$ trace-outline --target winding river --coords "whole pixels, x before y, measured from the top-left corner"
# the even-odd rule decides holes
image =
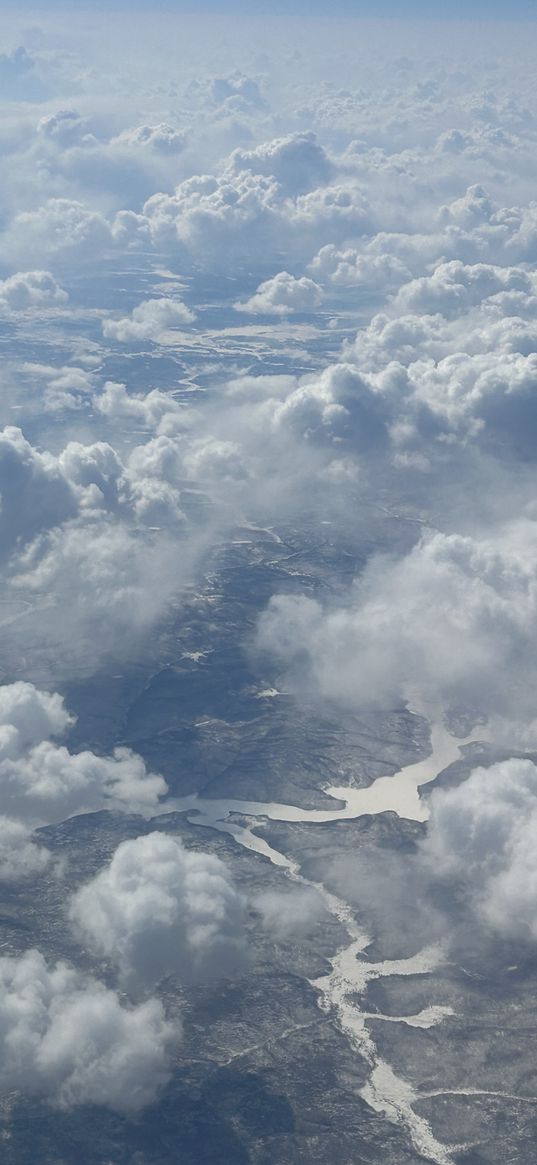
[[[242,800],[210,800],[194,795],[167,803],[166,810],[187,811],[189,823],[230,834],[239,845],[260,855],[285,871],[288,878],[296,883],[313,888],[322,898],[327,909],[346,928],[349,943],[329,960],[331,969],[327,974],[309,982],[318,993],[319,1008],[333,1018],[338,1027],[370,1068],[368,1080],[360,1094],[369,1106],[405,1128],[416,1151],[437,1165],[452,1165],[453,1159],[448,1148],[436,1139],[428,1122],[414,1111],[420,1097],[409,1083],[397,1075],[381,1057],[368,1027],[368,1020],[372,1019],[424,1028],[433,1026],[452,1013],[449,1007],[431,1006],[412,1016],[393,1017],[364,1011],[355,1000],[364,993],[368,980],[395,975],[412,976],[429,973],[442,963],[444,955],[441,945],[430,946],[408,959],[371,963],[362,957],[372,938],[362,931],[350,906],[321,884],[305,877],[296,861],[255,834],[255,825],[261,820],[318,824],[355,819],[361,816],[392,811],[402,818],[424,822],[428,816],[427,803],[420,798],[420,788],[434,780],[439,773],[461,756],[460,749],[472,739],[456,740],[442,725],[435,725],[431,732],[432,751],[427,758],[405,767],[393,776],[379,777],[367,788],[329,787],[325,793],[339,803],[337,807],[320,810],[302,809],[292,805]],[[247,821],[239,824],[233,818],[237,816]]]

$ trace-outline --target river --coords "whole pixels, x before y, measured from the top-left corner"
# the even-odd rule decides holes
[[[423,1028],[434,1026],[452,1013],[450,1007],[430,1006],[413,1016],[396,1017],[363,1011],[355,997],[363,994],[369,980],[396,975],[412,976],[430,973],[443,962],[444,952],[440,944],[425,948],[411,958],[371,964],[364,956],[372,938],[362,930],[350,905],[319,883],[305,877],[296,861],[255,834],[255,825],[263,819],[318,825],[391,811],[405,819],[424,821],[428,815],[427,803],[420,797],[420,789],[461,756],[460,749],[472,739],[457,740],[441,725],[435,724],[431,732],[431,753],[425,759],[404,767],[394,775],[377,778],[368,788],[329,787],[324,792],[338,803],[338,807],[312,810],[285,804],[231,799],[211,800],[194,795],[166,803],[166,810],[186,811],[192,824],[230,834],[239,845],[258,854],[284,870],[290,881],[315,889],[322,897],[327,910],[345,927],[350,942],[330,958],[330,972],[310,982],[318,994],[319,1008],[330,1015],[356,1052],[367,1062],[371,1072],[360,1096],[370,1107],[406,1129],[416,1152],[438,1165],[452,1165],[453,1160],[449,1148],[436,1139],[428,1122],[416,1113],[414,1107],[419,1097],[409,1082],[398,1076],[381,1057],[368,1027],[371,1018]],[[232,819],[235,815],[249,820],[240,824]]]

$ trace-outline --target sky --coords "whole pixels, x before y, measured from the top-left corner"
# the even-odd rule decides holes
[[[75,6],[58,0],[52,5],[36,0],[24,0],[19,6],[7,5],[6,10],[15,13],[27,12],[29,17],[34,13],[49,13],[68,8],[72,17],[76,12],[86,16],[96,11],[112,12],[155,11],[196,14],[203,12],[222,14],[227,11],[239,12],[247,19],[254,19],[260,15],[274,15],[280,18],[294,18],[298,15],[335,21],[342,16],[359,19],[434,20],[454,20],[504,21],[533,20],[537,17],[532,0],[515,0],[507,6],[502,0],[406,0],[402,4],[391,0],[337,0],[328,8],[319,0],[273,0],[270,4],[264,0],[252,4],[246,0],[230,0],[225,5],[214,0],[204,0],[198,5],[185,0],[159,0],[150,6],[143,0],[116,0],[110,5],[95,0],[90,4],[82,2]]]

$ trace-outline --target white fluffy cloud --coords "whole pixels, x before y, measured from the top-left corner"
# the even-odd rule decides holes
[[[19,682],[0,687],[0,782],[3,811],[11,818],[32,826],[48,824],[77,814],[103,809],[123,810],[150,815],[158,806],[159,800],[168,790],[163,778],[149,772],[141,758],[127,748],[117,748],[111,757],[98,756],[90,751],[73,754],[49,738],[62,735],[73,721],[59,695],[39,691],[31,684]]]
[[[17,273],[0,282],[0,309],[9,312],[15,312],[50,306],[57,306],[65,304],[69,297],[49,271],[29,271]]]
[[[162,616],[173,597],[178,595],[191,575],[204,542],[195,537],[182,543],[177,530],[137,529],[115,518],[90,513],[89,517],[62,529],[53,530],[30,546],[17,562],[17,573],[10,578],[11,593],[22,596],[33,605],[37,596],[47,593],[48,603],[41,608],[39,619],[28,618],[24,626],[17,629],[17,635],[32,633],[34,652],[54,646],[56,666],[88,674],[103,660],[126,657],[137,650],[149,630]],[[131,499],[134,510],[144,521],[154,515],[139,502],[144,488],[143,483]],[[171,495],[169,517],[176,525],[181,513],[174,511],[174,499]],[[98,503],[103,498],[99,490]]]
[[[77,1105],[99,1105],[124,1113],[134,1113],[154,1101],[170,1074],[169,1053],[178,1036],[177,1028],[166,1021],[161,1004],[156,1000],[150,1000],[136,1007],[123,1006],[117,994],[91,978],[78,973],[63,962],[49,968],[40,952],[33,950],[18,958],[0,957],[0,1082],[4,1090],[17,1091],[44,1098],[60,1108],[68,1109]]]
[[[283,191],[291,196],[296,196],[316,188],[328,182],[333,174],[333,167],[324,150],[318,143],[314,133],[307,132],[269,141],[251,150],[236,149],[231,156],[228,168],[231,173],[239,174],[246,171],[256,174],[274,178]]]
[[[235,151],[219,173],[194,175],[181,182],[172,194],[160,192],[147,199],[137,228],[151,239],[156,248],[178,253],[183,261],[218,270],[248,261],[249,267],[265,262],[266,253],[282,253],[308,259],[318,247],[320,238],[329,243],[343,242],[349,237],[372,232],[374,217],[363,189],[345,178],[340,181],[326,155],[310,134],[298,134],[285,139],[275,139],[248,151]],[[119,224],[117,220],[113,225],[114,235],[118,239]]]
[[[119,485],[124,469],[122,462],[113,447],[105,442],[96,442],[87,446],[73,440],[64,448],[58,459],[59,467],[67,480],[80,491],[81,502],[87,501],[85,494],[89,491],[89,500],[94,505],[99,502],[108,508],[114,509],[118,502]]]
[[[537,642],[537,576],[535,566],[536,524],[526,520],[508,528],[490,541],[428,532],[405,558],[378,556],[371,559],[344,606],[324,609],[316,599],[282,595],[273,599],[260,621],[259,644],[292,671],[298,684],[312,684],[326,697],[353,706],[396,706],[404,701],[444,707],[465,707],[489,716],[533,717],[532,700],[535,678],[535,650]]]
[[[74,109],[63,109],[51,114],[46,115],[39,119],[36,132],[44,138],[57,143],[63,147],[68,147],[81,144],[95,144],[97,139],[91,131],[89,121],[85,119]]]
[[[170,974],[195,979],[225,974],[243,963],[242,902],[224,863],[216,856],[186,850],[180,840],[164,833],[155,832],[120,844],[108,867],[74,895],[70,911],[73,922],[85,942],[100,955],[105,955],[114,962],[127,982],[151,984]]]
[[[431,814],[427,838],[422,847],[422,854],[437,874],[450,876],[462,885],[466,898],[481,920],[504,936],[534,943],[537,939],[537,768],[532,761],[512,758],[495,764],[488,768],[476,768],[464,782],[455,788],[434,790],[430,800]]]
[[[8,235],[4,237],[2,249],[7,259],[18,261],[45,261],[59,255],[67,259],[92,258],[113,246],[113,234],[110,224],[100,211],[90,209],[77,200],[65,198],[53,198],[39,208],[21,212],[15,216],[11,223]]]
[[[306,277],[296,278],[283,270],[271,279],[261,283],[252,297],[244,302],[235,304],[237,310],[255,314],[285,315],[296,311],[301,312],[309,312],[319,305],[321,298],[321,289],[314,281]]]
[[[163,421],[165,428],[176,428],[185,416],[185,410],[169,395],[155,388],[144,394],[129,393],[125,384],[109,381],[104,384],[103,391],[95,395],[92,402],[101,414],[113,422],[133,422],[138,427],[143,426],[151,432],[159,433]]]
[[[195,319],[195,314],[180,301],[167,298],[145,300],[134,308],[130,316],[118,320],[108,319],[103,322],[103,333],[106,338],[116,340],[122,343],[136,343],[148,340],[158,343],[164,341],[167,332],[171,329],[184,327]]]
[[[37,450],[18,428],[9,427],[0,432],[0,556],[5,567],[4,583],[9,599],[23,597],[28,604],[28,620],[15,630],[22,636],[26,627],[34,632],[34,648],[54,640],[56,652],[90,669],[101,655],[132,648],[161,613],[190,573],[202,546],[195,530],[186,539],[179,487],[179,444],[168,437],[167,455],[157,459],[149,446],[145,454],[135,449],[126,465],[110,442],[68,442],[58,455]],[[174,432],[184,427],[184,412],[172,398],[157,390],[146,397],[128,395],[122,385],[107,384],[95,403],[113,425],[127,417],[131,422]],[[43,610],[37,626],[30,611],[37,604]]]
[[[32,834],[31,830],[22,822],[11,819],[0,815],[0,882],[16,882],[23,878],[43,872],[51,861],[51,855],[45,846],[39,844]]]
[[[93,375],[91,371],[76,365],[63,365],[56,366],[31,362],[25,362],[22,367],[24,372],[31,379],[32,385],[42,397],[45,410],[52,412],[82,408],[90,398],[93,387]]]
[[[38,452],[25,438],[21,430],[15,427],[8,427],[0,432],[0,556],[4,557],[16,548],[25,544],[43,529],[48,529],[75,515],[77,508],[77,499],[71,486],[62,475],[55,458],[51,454]]]
[[[153,125],[144,124],[124,131],[112,140],[114,144],[137,148],[141,147],[147,150],[154,151],[158,154],[169,155],[177,155],[185,149],[185,134],[171,125],[164,123]]]
[[[534,295],[537,287],[535,276],[515,267],[501,267],[483,263],[467,264],[455,260],[437,265],[432,275],[411,280],[400,289],[393,302],[394,309],[403,313],[416,311],[430,315],[438,312],[446,318],[460,315],[486,300],[503,292],[520,292]]]
[[[34,824],[43,824],[59,821],[74,815],[104,809],[121,810],[149,815],[158,808],[159,798],[168,790],[162,777],[148,773],[143,760],[129,749],[117,748],[111,757],[100,757],[89,751],[72,754],[64,747],[45,741],[18,759],[6,759],[0,763],[0,778],[6,811]]]
[[[389,252],[360,251],[355,248],[340,249],[329,243],[321,248],[310,264],[311,272],[319,279],[327,282],[335,288],[352,288],[359,292],[375,296],[378,292],[386,295],[395,290],[411,278],[411,271],[397,256]]]
[[[0,686],[0,738],[3,755],[18,756],[26,749],[51,736],[62,735],[74,722],[73,718],[66,709],[62,698],[59,694],[40,691],[32,684],[19,681],[14,683]]]

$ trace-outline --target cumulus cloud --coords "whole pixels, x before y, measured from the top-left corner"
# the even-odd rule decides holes
[[[2,749],[4,755],[18,756],[26,749],[48,737],[62,735],[74,723],[74,719],[67,710],[62,697],[58,694],[38,690],[33,684],[20,681],[0,686],[0,718]]]
[[[0,282],[0,309],[10,313],[49,306],[57,306],[67,303],[68,295],[48,271],[30,271],[17,273]]]
[[[386,295],[395,290],[411,278],[411,271],[396,255],[389,252],[360,251],[355,248],[338,248],[331,243],[322,247],[312,260],[310,266],[311,271],[317,278],[327,282],[334,288],[352,288],[363,293]]]
[[[535,648],[537,632],[535,549],[537,527],[529,520],[512,525],[490,540],[427,532],[405,558],[372,557],[344,606],[323,608],[316,599],[285,595],[274,597],[259,622],[259,645],[290,670],[298,685],[313,685],[324,697],[357,707],[372,705],[388,707],[418,700],[422,706],[466,707],[479,716],[533,717],[532,694],[535,678]]]
[[[493,296],[506,291],[534,294],[537,285],[534,276],[515,267],[501,267],[483,263],[465,264],[457,260],[438,264],[431,275],[411,280],[400,289],[394,300],[393,307],[400,312],[418,311],[429,315],[438,312],[446,318],[460,315]]]
[[[43,1098],[59,1108],[68,1109],[78,1105],[100,1105],[125,1114],[134,1113],[152,1103],[170,1075],[170,1052],[178,1037],[178,1029],[165,1020],[162,1004],[153,998],[133,1008],[123,1005],[115,992],[61,962],[49,967],[39,951],[31,950],[19,958],[0,957],[0,1036],[1,1054],[0,1082],[4,1090],[15,1091]]]
[[[22,369],[43,401],[45,411],[56,412],[83,408],[90,397],[93,390],[94,379],[91,371],[75,364],[55,366],[33,362],[24,362]]]
[[[167,123],[160,123],[156,125],[140,125],[124,131],[112,140],[113,144],[123,145],[136,148],[140,147],[165,155],[177,155],[185,149],[186,141],[185,134]]]
[[[186,410],[170,395],[157,389],[141,394],[129,393],[125,384],[107,381],[102,391],[94,396],[93,403],[100,413],[113,422],[134,422],[137,427],[142,426],[153,432],[159,434],[162,422],[171,427],[177,427],[178,422],[185,417]]]
[[[127,748],[117,748],[111,757],[99,756],[89,751],[73,754],[49,738],[63,735],[73,721],[60,696],[40,691],[31,684],[20,681],[0,688],[0,783],[2,790],[2,805],[6,816],[31,826],[49,824],[77,814],[104,809],[124,810],[149,815],[158,807],[159,800],[168,790],[162,777],[148,772],[141,758]],[[10,843],[9,822],[6,826],[6,863],[9,859],[8,850]]]
[[[33,635],[32,651],[39,653],[54,641],[57,663],[61,656],[90,670],[101,656],[135,649],[143,636],[189,576],[203,548],[203,536],[193,528],[186,533],[179,484],[181,461],[179,440],[155,437],[167,446],[156,455],[156,446],[136,447],[124,463],[111,443],[71,441],[57,454],[37,450],[17,427],[9,427],[0,432],[0,554],[4,568],[3,583],[9,598],[23,597],[28,606],[26,623],[15,628],[21,644],[23,634]],[[157,390],[145,397],[128,395],[123,386],[108,384],[95,402],[113,424],[126,418],[135,424],[181,432],[185,413],[172,398]],[[38,622],[32,614],[33,607],[42,611]]]
[[[372,233],[374,218],[363,190],[347,180],[330,180],[332,168],[320,147],[310,140],[309,134],[287,139],[277,139],[251,151],[236,151],[220,173],[195,175],[182,181],[171,195],[160,191],[146,201],[138,224],[156,248],[178,253],[182,261],[219,270],[226,266],[265,263],[267,252],[307,258],[318,248],[320,236],[328,242],[342,242],[350,236]],[[119,224],[117,220],[113,225],[114,236],[118,238]]]
[[[85,492],[89,492],[89,499],[94,506],[98,500],[112,510],[117,504],[120,480],[124,471],[124,467],[116,451],[106,442],[97,442],[87,445],[72,440],[62,451],[58,459],[58,463],[67,480],[80,491],[81,501],[86,501]]]
[[[41,454],[27,441],[20,429],[10,426],[0,432],[0,556],[4,557],[17,547],[23,546],[43,529],[50,528],[75,515],[77,508],[77,500],[72,488],[60,471],[56,458],[47,452]]]
[[[159,799],[168,789],[162,778],[148,773],[143,760],[129,749],[117,748],[111,757],[99,757],[88,751],[72,755],[65,747],[43,741],[27,754],[15,760],[9,759],[0,762],[0,770],[5,806],[8,811],[36,824],[55,822],[77,814],[104,809],[118,809],[149,815],[157,808]]]
[[[88,674],[102,661],[136,654],[149,630],[162,617],[173,597],[177,597],[190,577],[203,547],[203,535],[181,540],[180,530],[136,529],[121,521],[96,512],[82,521],[51,532],[36,541],[17,561],[17,571],[10,577],[11,591],[35,605],[36,597],[46,593],[49,601],[41,608],[39,620],[28,617],[24,626],[16,629],[18,636],[32,635],[31,649],[38,659],[41,650],[48,654],[53,643],[56,667]],[[139,492],[132,497],[133,510],[144,520],[153,516],[150,510],[139,509]],[[180,518],[170,497],[170,520]],[[98,503],[103,498],[99,490]]]
[[[422,855],[438,876],[450,877],[460,884],[468,903],[483,923],[502,935],[523,942],[535,942],[537,938],[536,890],[537,886],[537,811],[536,806],[537,768],[531,760],[513,758],[492,765],[488,768],[476,768],[462,784],[452,789],[434,789],[430,799],[431,815],[427,837],[421,848]]]
[[[4,462],[4,484],[0,480],[4,525],[0,529],[0,541],[3,545],[4,554],[15,549],[19,550],[39,532],[59,527],[79,514],[81,508],[89,502],[113,508],[118,500],[118,483],[125,469],[114,449],[107,442],[97,442],[87,445],[74,441],[68,443],[57,457],[48,452],[41,453],[31,445],[19,428],[9,427],[0,432],[0,454]],[[12,513],[15,509],[19,524],[18,537],[14,537],[11,531]]]
[[[171,973],[194,980],[228,973],[243,963],[242,902],[224,863],[216,856],[186,850],[180,840],[164,833],[156,832],[121,843],[108,866],[75,894],[70,907],[71,919],[84,940],[94,951],[111,959],[118,967],[125,981],[150,984]]]
[[[91,259],[113,245],[114,238],[111,226],[105,217],[97,210],[90,209],[77,200],[65,198],[53,198],[39,208],[21,212],[12,219],[9,232],[4,238],[1,248],[8,260],[47,260],[58,255],[70,259],[78,258]]]
[[[195,480],[205,483],[213,481],[222,484],[228,481],[239,481],[247,477],[248,473],[244,463],[244,456],[241,446],[234,442],[222,440],[211,436],[191,439],[184,453],[183,465],[187,474]]]
[[[265,104],[258,82],[253,78],[237,70],[227,76],[219,76],[211,78],[208,85],[210,97],[215,105],[236,110],[240,108],[264,108]]]
[[[29,828],[22,822],[1,815],[0,820],[0,882],[17,882],[23,878],[42,873],[51,862],[51,855],[45,846],[39,844]]]
[[[237,310],[255,314],[285,315],[296,311],[301,312],[309,312],[319,305],[321,298],[321,289],[314,281],[306,277],[296,278],[284,271],[279,273],[271,279],[261,283],[252,297],[244,302],[235,304]]]
[[[167,333],[170,329],[183,327],[195,320],[195,314],[180,301],[167,298],[145,300],[135,308],[130,316],[118,320],[108,319],[103,322],[103,334],[108,339],[113,339],[123,343],[136,343],[148,340],[158,343],[164,341]]]
[[[302,194],[328,182],[333,173],[333,167],[323,149],[318,143],[313,132],[306,132],[266,142],[252,150],[235,149],[228,163],[230,172],[237,174],[246,171],[267,177],[273,177],[281,188],[288,194],[294,196]]]
[[[37,130],[39,135],[58,144],[63,148],[81,144],[95,144],[97,140],[90,129],[90,123],[74,109],[64,109],[52,114],[48,114],[39,119]]]

